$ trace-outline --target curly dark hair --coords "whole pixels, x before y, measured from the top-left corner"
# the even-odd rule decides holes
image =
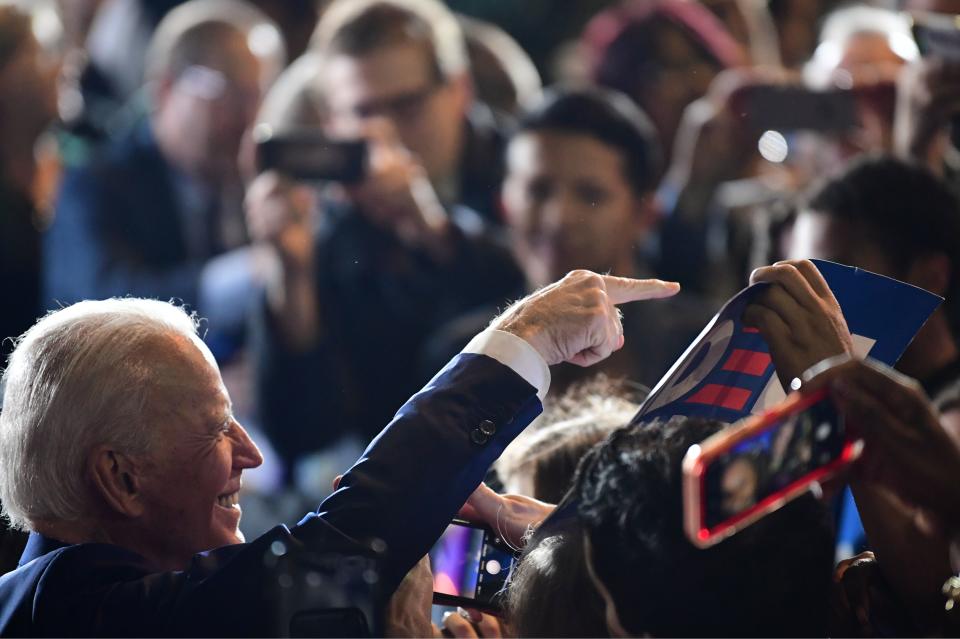
[[[725,427],[721,422],[676,416],[668,421],[620,428],[585,457],[578,471],[574,489],[579,500],[578,515],[591,545],[591,568],[613,598],[621,625],[633,636],[648,634],[655,636],[825,636],[833,560],[833,536],[825,508],[812,497],[801,498],[708,550],[697,549],[685,537],[682,520],[681,461],[688,448]]]

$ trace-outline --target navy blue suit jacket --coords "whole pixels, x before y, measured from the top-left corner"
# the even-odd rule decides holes
[[[343,545],[345,540],[379,538],[387,544],[380,576],[388,593],[428,550],[504,448],[542,409],[534,388],[513,371],[485,355],[461,354],[401,408],[391,423],[376,437],[356,464],[342,478],[339,489],[322,502],[319,508],[293,527],[278,526],[252,542],[199,553],[184,572],[155,573],[138,554],[107,544],[68,545],[33,534],[18,569],[0,577],[0,634],[7,636],[88,636],[92,635],[245,636],[272,634],[276,628],[265,624],[261,601],[264,585],[264,553],[276,540],[322,551],[327,544]]]
[[[86,165],[69,168],[64,174],[53,223],[44,239],[44,289],[42,302],[45,308],[55,308],[82,300],[128,295],[161,299],[178,298],[196,307],[198,278],[203,262],[189,257],[178,201],[175,196],[175,178],[173,170],[161,154],[146,121],[105,147],[101,155]]]

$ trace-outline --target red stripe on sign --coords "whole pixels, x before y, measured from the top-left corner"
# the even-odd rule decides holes
[[[724,364],[721,370],[738,372],[755,376],[759,376],[764,373],[771,362],[771,356],[767,353],[759,352],[742,349],[734,349]]]
[[[687,403],[696,403],[722,407],[734,410],[742,410],[751,395],[751,391],[746,389],[735,387],[716,384],[707,384],[693,395],[686,400]]]
[[[744,326],[742,330],[743,333],[758,333],[760,332],[758,328],[748,327]]]

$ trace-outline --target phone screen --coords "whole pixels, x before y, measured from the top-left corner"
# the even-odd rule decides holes
[[[294,179],[355,183],[362,180],[365,175],[368,151],[366,142],[362,140],[333,140],[314,130],[295,129],[275,134],[267,126],[255,131],[257,146],[255,151],[258,171],[275,170]]]
[[[770,424],[768,428],[739,442],[726,452],[715,458],[708,466],[705,475],[706,497],[705,522],[708,528],[713,528],[727,520],[738,516],[770,498],[804,481],[842,457],[847,439],[843,420],[828,399],[813,404],[801,412],[788,415]]]
[[[515,558],[512,550],[490,531],[483,527],[455,520],[447,528],[429,552],[434,579],[434,602],[475,605],[485,607],[493,606],[495,597],[504,588]]]
[[[777,408],[767,413],[751,417],[691,447],[683,461],[684,511],[685,529],[691,541],[701,547],[708,547],[731,535],[810,490],[815,483],[827,479],[857,458],[862,450],[862,441],[852,436],[826,390],[807,396],[793,395]]]
[[[856,128],[859,124],[856,102],[852,91],[839,89],[816,91],[799,86],[773,86],[759,85],[742,88],[734,100],[735,106],[746,119],[747,125],[759,132],[770,130],[789,132],[804,130],[831,132],[845,132]]]

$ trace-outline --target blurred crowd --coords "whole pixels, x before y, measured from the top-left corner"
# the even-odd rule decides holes
[[[596,368],[556,365],[544,416],[506,452],[490,480],[510,491],[553,503],[563,500],[583,454],[604,439],[576,473],[581,517],[561,534],[533,536],[507,603],[520,635],[694,634],[778,627],[823,635],[830,583],[835,549],[818,508],[803,500],[755,536],[715,554],[705,580],[731,565],[755,564],[724,599],[709,600],[675,574],[699,559],[667,536],[672,506],[653,503],[676,487],[673,472],[686,448],[720,428],[707,423],[617,431],[727,298],[747,284],[753,269],[787,259],[824,258],[894,277],[946,297],[895,367],[919,385],[867,368],[846,373],[894,403],[904,395],[943,448],[960,444],[960,1],[676,0],[473,2],[459,0],[4,0],[0,6],[0,344],[3,358],[40,315],[81,300],[133,296],[177,301],[204,318],[202,334],[224,374],[238,417],[259,434],[266,462],[244,487],[245,527],[252,536],[316,503],[406,400],[510,303],[577,270],[680,281],[681,293],[660,303],[624,307],[625,346]],[[915,523],[950,500],[925,502],[901,482],[892,492],[865,488],[857,501],[871,549],[889,549],[884,596],[901,604],[863,613],[847,582],[875,572],[875,558],[862,555],[845,574],[852,625],[831,628],[833,633],[943,633],[939,587],[950,574],[948,526]],[[610,590],[597,594],[587,576],[581,535],[594,546],[593,567]],[[776,581],[737,614],[730,609],[763,579]],[[895,531],[886,498],[914,504]],[[4,570],[19,556],[18,536],[4,538]],[[650,543],[614,555],[630,530]],[[912,541],[931,555],[918,558],[894,549]],[[841,558],[867,547],[855,531]],[[651,488],[636,498],[620,494],[638,482]],[[623,604],[630,592],[647,602],[642,609]],[[611,626],[603,602],[621,604]],[[640,584],[627,571],[640,566],[650,575]],[[543,566],[568,566],[568,582]],[[797,599],[794,609],[778,607],[778,597]]]

